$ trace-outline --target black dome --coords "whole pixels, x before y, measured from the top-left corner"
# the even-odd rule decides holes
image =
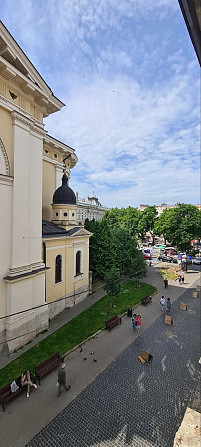
[[[62,186],[59,187],[55,192],[53,196],[53,204],[76,204],[76,197],[72,189],[68,186],[67,181],[67,177],[65,173],[64,174],[62,178]]]

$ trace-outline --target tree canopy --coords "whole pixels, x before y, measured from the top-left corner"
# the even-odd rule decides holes
[[[165,209],[159,218],[155,221],[154,230],[157,235],[163,235],[168,242],[182,251],[187,251],[191,246],[191,240],[195,239],[200,237],[201,229],[201,213],[195,205],[182,204],[180,202],[175,208]]]

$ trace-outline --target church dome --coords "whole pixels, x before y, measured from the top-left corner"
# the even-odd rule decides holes
[[[53,196],[53,204],[76,204],[76,198],[75,194],[72,189],[68,186],[67,181],[68,180],[66,175],[65,172],[62,178],[62,186],[59,187],[55,192]]]

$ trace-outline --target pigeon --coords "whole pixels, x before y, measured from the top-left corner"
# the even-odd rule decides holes
[[[84,358],[84,361],[88,359],[86,358]]]
[[[89,354],[93,355],[95,353],[93,351]]]
[[[95,360],[94,358],[94,362],[97,362],[96,358]]]

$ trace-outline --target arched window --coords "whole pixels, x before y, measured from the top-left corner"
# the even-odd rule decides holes
[[[81,251],[77,251],[76,256],[76,276],[80,274],[81,274]]]
[[[56,257],[55,264],[55,284],[61,282],[62,280],[62,257],[61,255],[57,255]]]

